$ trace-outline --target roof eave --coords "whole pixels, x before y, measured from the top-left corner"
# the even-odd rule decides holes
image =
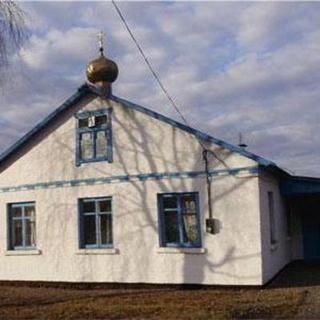
[[[170,118],[154,111],[114,95],[110,91],[106,91],[98,88],[87,83],[86,83],[79,87],[76,93],[74,94],[55,110],[44,119],[25,135],[0,155],[0,164],[11,156],[15,152],[29,141],[33,137],[55,119],[59,115],[69,107],[75,104],[87,94],[93,94],[104,99],[108,99],[120,103],[129,108],[146,114],[156,119],[171,125],[184,131],[194,135],[198,139],[215,144],[253,160],[258,163],[262,167],[287,173],[279,167],[273,162],[248,151],[240,147],[231,144],[195,129]]]
[[[84,84],[78,88],[76,93],[74,94],[56,109],[46,117],[28,132],[7,149],[0,155],[0,164],[6,160],[16,151],[25,144],[32,138],[42,129],[46,126],[52,121],[66,109],[70,106],[75,104],[87,94],[91,92],[89,86],[86,84]]]
[[[248,151],[240,147],[236,146],[214,137],[199,130],[193,128],[163,115],[154,111],[114,95],[109,95],[109,99],[122,104],[130,108],[135,110],[146,114],[154,118],[169,124],[182,130],[192,134],[196,136],[200,140],[216,144],[229,150],[237,153],[243,156],[251,159],[255,161],[260,165],[264,167],[277,167],[277,165],[273,162]]]

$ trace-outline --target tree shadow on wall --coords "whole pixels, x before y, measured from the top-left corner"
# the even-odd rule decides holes
[[[103,263],[102,270],[113,279],[121,281],[140,282],[165,281],[166,276],[159,274],[160,271],[176,274],[176,283],[201,283],[208,282],[208,273],[222,275],[230,284],[243,281],[258,281],[260,274],[253,274],[246,277],[238,275],[240,270],[231,262],[244,261],[249,264],[261,254],[257,252],[238,256],[238,244],[231,240],[223,255],[215,257],[209,245],[217,235],[205,234],[205,219],[208,211],[206,177],[196,178],[156,179],[143,181],[139,180],[115,184],[104,184],[102,196],[109,196],[112,191],[115,205],[114,220],[114,242],[121,252],[117,255],[98,257],[90,256],[74,258],[74,252],[69,266],[64,259],[72,256],[66,256],[65,246],[74,246],[74,251],[78,249],[78,232],[70,231],[78,228],[70,228],[70,224],[78,222],[77,203],[81,187],[75,187],[68,195],[72,194],[72,199],[66,195],[63,199],[55,199],[55,207],[51,208],[52,198],[50,189],[46,189],[44,197],[48,199],[48,203],[40,206],[47,215],[39,220],[45,222],[44,226],[38,223],[37,227],[50,238],[50,243],[44,244],[44,254],[47,249],[50,254],[49,260],[53,270],[60,275],[68,268],[71,273],[73,268],[80,276],[79,281],[93,279],[97,269],[97,263]],[[190,138],[190,134],[175,128],[171,128],[158,121],[124,107],[120,113],[115,106],[112,116],[114,162],[110,164],[105,162],[97,166],[92,164],[89,178],[108,177],[114,172],[121,170],[121,175],[126,175],[171,172],[204,171],[201,146]],[[157,198],[157,193],[198,192],[200,196],[201,231],[203,242],[207,247],[209,254],[190,255],[186,254],[177,256],[156,253],[159,246],[159,228]],[[229,196],[250,181],[253,177],[221,176],[212,179],[213,193],[212,205],[214,213],[216,204],[220,201],[227,201]],[[211,156],[209,165],[211,170],[225,168],[232,153],[226,152],[219,147],[215,147],[215,152],[219,154],[221,161]],[[74,149],[66,143],[64,137],[56,135],[54,143],[53,154],[64,153],[70,154],[70,161],[74,161]],[[50,161],[48,168],[49,172],[56,172],[56,164],[49,157],[42,161]],[[225,179],[229,179],[231,184],[220,190],[219,183]],[[68,176],[69,165],[59,171],[61,177]],[[219,220],[221,228],[220,233],[224,232],[223,217]],[[233,226],[235,232],[245,233],[247,231]],[[74,170],[74,179],[78,178],[79,168]],[[104,101],[102,106],[106,107],[110,102]],[[119,232],[126,225],[126,233]],[[43,141],[40,137],[35,143]],[[144,116],[147,122],[141,122]],[[105,276],[105,282],[111,281]],[[135,254],[128,254],[131,250]],[[52,127],[48,132],[53,132]]]

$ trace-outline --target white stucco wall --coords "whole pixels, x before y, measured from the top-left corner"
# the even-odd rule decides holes
[[[205,177],[122,182],[100,185],[54,188],[0,193],[0,280],[26,280],[100,282],[186,283],[262,285],[260,222],[259,182],[256,175],[213,176],[212,193],[213,213],[219,224],[219,232],[214,235],[205,233],[205,219],[208,215]],[[104,162],[75,166],[75,119],[68,114],[48,130],[49,134],[44,134],[25,149],[13,163],[0,174],[0,187],[55,181],[157,172],[174,172],[203,170],[202,154],[198,143],[193,136],[178,129],[112,102],[105,102],[97,99],[86,105],[80,105],[72,110],[97,109],[110,104],[113,108],[112,120],[114,149],[114,163]],[[200,200],[201,228],[204,252],[200,254],[172,253],[159,253],[157,193],[170,192],[199,192]],[[77,202],[81,197],[113,196],[113,221],[115,254],[79,255],[79,246]],[[5,255],[7,247],[6,204],[24,201],[36,201],[37,246],[41,251],[40,255],[11,256]],[[255,165],[254,161],[214,146],[215,150],[231,169]],[[212,158],[210,168],[225,168]]]
[[[261,219],[261,232],[262,254],[262,262],[263,282],[265,283],[271,279],[274,276],[288,263],[292,260],[292,239],[288,237],[287,228],[287,224],[286,209],[284,199],[279,190],[279,180],[274,176],[265,172],[261,172],[259,176]],[[273,192],[274,202],[275,231],[277,243],[271,246],[270,235],[270,224],[268,198],[268,192]]]
[[[13,166],[8,167],[5,171],[0,167],[1,177],[0,186],[49,181],[104,177],[118,175],[157,172],[169,172],[203,170],[202,152],[201,147],[193,135],[171,126],[140,112],[131,110],[117,103],[98,98],[86,104],[82,103],[72,109],[61,118],[37,139],[26,147],[23,153]],[[94,110],[113,107],[112,119],[113,141],[113,161],[111,165],[104,162],[85,164],[79,167],[75,167],[75,136],[76,120],[71,114],[76,111]],[[218,146],[210,145],[231,168],[251,166],[257,164],[253,161],[236,153],[230,152]],[[212,161],[212,168],[225,168],[220,162]]]

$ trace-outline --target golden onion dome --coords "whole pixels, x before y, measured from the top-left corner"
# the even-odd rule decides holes
[[[94,84],[96,83],[103,82],[111,83],[115,81],[117,79],[118,75],[118,68],[117,64],[113,61],[109,59],[106,58],[103,54],[103,50],[101,50],[101,56],[98,58],[90,62],[87,66],[86,73],[88,81],[89,81]]]

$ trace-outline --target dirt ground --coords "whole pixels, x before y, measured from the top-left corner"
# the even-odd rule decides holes
[[[34,284],[0,283],[0,319],[232,319],[268,319],[272,318],[297,319],[320,318],[320,264],[312,264],[294,263],[283,271],[278,277],[264,288],[239,288],[209,287],[194,288],[160,287],[113,287],[106,285],[73,287],[69,285],[59,285],[55,287],[44,284]]]

